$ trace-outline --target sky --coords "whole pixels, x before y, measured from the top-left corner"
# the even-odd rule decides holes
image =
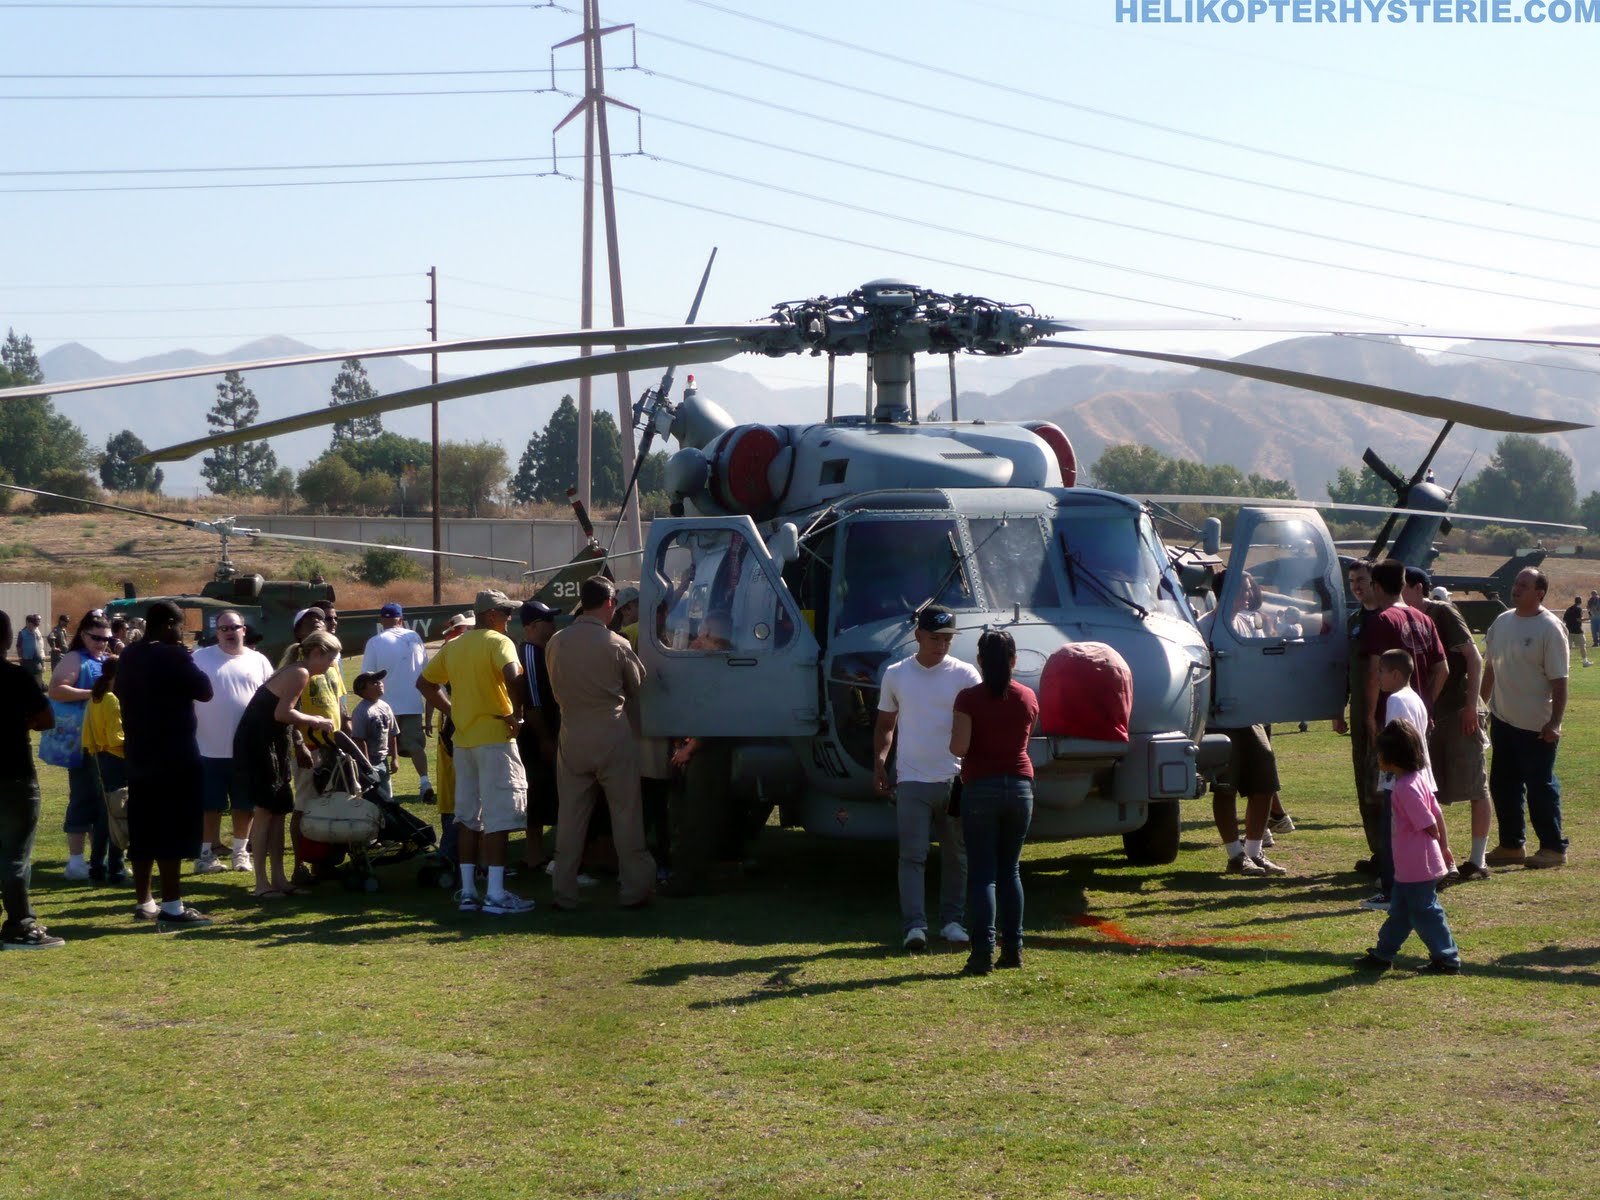
[[[701,320],[758,319],[776,302],[844,292],[882,275],[1035,307],[1050,316],[1172,324],[1110,341],[1157,349],[1248,349],[1261,335],[1180,332],[1194,322],[1404,325],[1477,332],[1600,325],[1600,180],[1589,148],[1600,102],[1590,81],[1600,24],[1277,23],[1205,24],[1118,22],[1119,0],[814,0],[800,7],[735,0],[601,0],[605,23],[635,25],[605,39],[606,90],[640,111],[611,110],[626,319],[633,325],[681,321],[711,247],[720,249]],[[582,28],[577,3],[0,3],[6,152],[0,175],[0,320],[45,350],[76,341],[119,363],[186,348],[217,354],[272,333],[328,348],[383,346],[427,337],[427,269],[439,270],[440,335],[449,339],[578,326],[583,121],[551,134],[582,88],[581,50],[550,48]],[[742,358],[727,363],[779,387],[821,381],[820,360]],[[1030,374],[1056,365],[1039,351],[1007,366]],[[597,317],[610,317],[601,269]],[[477,358],[488,369],[528,358]]]

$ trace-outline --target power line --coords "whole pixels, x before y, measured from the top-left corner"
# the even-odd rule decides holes
[[[974,154],[945,145],[920,140],[763,99],[698,81],[641,67],[645,74],[687,87],[809,120],[891,141],[899,145],[941,153],[983,165],[997,167],[1122,198],[1210,217],[1308,236],[1321,236],[1301,230],[1169,200],[1034,168],[1020,167],[1002,160]],[[1366,211],[1411,218],[1489,233],[1590,250],[1600,250],[1599,244],[1545,234],[1533,233],[1430,214],[1372,204],[1335,200],[1309,193],[1311,198],[1356,205]]]
[[[668,116],[652,110],[650,119],[788,154],[904,182],[1049,214],[1198,244],[1301,264],[1359,273],[1413,283],[1475,291],[1487,290],[1441,281],[1384,272],[1344,263],[1315,259],[1098,216],[1018,198],[950,184],[822,154]],[[1500,268],[1278,225],[1251,221],[1252,225],[1368,250],[1463,268],[1591,291],[1600,291],[1600,285]],[[1486,294],[1522,299],[1540,299],[1488,290]]]
[[[0,188],[0,194],[18,195],[150,192],[255,189],[289,187],[323,187],[377,184],[446,182],[515,179],[534,179],[561,175],[560,170],[509,172],[354,179],[165,184],[23,188]],[[636,151],[613,155],[619,158],[642,156]],[[562,161],[583,157],[579,155],[555,156]]]
[[[1289,226],[1280,226],[1267,222],[1178,202],[1146,194],[1108,186],[1061,174],[1015,165],[999,158],[989,158],[944,146],[935,142],[927,142],[882,130],[813,112],[731,90],[645,67],[639,67],[647,75],[656,78],[664,78],[667,82],[739,101],[815,122],[892,141],[901,146],[908,146],[950,155],[987,166],[994,166],[1052,181],[1130,200],[1135,200],[1189,213],[1195,213],[1224,221],[1236,221],[1253,226],[1312,237],[1321,236]],[[1501,226],[1489,226],[1433,213],[1419,213],[1409,210],[1346,200],[1307,192],[1307,197],[1345,205],[1354,205],[1369,213],[1381,213],[1467,229],[1484,234],[1495,234],[1526,238],[1532,242],[1547,242],[1562,246],[1578,246],[1579,250],[1600,250],[1600,243],[1584,242],[1551,234],[1529,234],[1517,229],[1505,229]],[[1265,187],[1274,187],[1274,184],[1261,184]]]
[[[172,307],[162,308],[144,307],[125,309],[87,309],[18,311],[10,315],[17,317],[36,317],[212,313],[218,312],[218,306]],[[251,312],[296,311],[319,309],[333,309],[412,306],[420,304],[420,300],[390,300],[372,301],[360,300],[337,303],[321,303],[274,305],[228,305],[226,311],[238,313]]]
[[[242,165],[191,167],[154,167],[132,168],[0,170],[0,177],[160,175],[171,174],[210,174],[293,171],[395,169],[517,164],[549,161],[549,156],[510,156],[464,159],[295,164]]]
[[[377,91],[246,93],[198,93],[56,94],[0,95],[0,101],[40,102],[45,101],[194,101],[301,99],[386,98],[486,96],[547,94],[557,91],[554,87],[535,88],[436,89]]]
[[[414,273],[393,273],[386,274],[214,281],[200,281],[165,283],[140,282],[134,283],[77,283],[73,284],[51,283],[41,284],[0,282],[0,289],[33,290],[93,290],[261,286],[285,284],[297,284],[381,281],[417,278]]]
[[[316,337],[375,334],[396,335],[413,333],[413,327],[324,330],[281,330],[268,333],[254,332],[203,334],[186,333],[176,334],[170,333],[135,335],[98,335],[76,334],[68,336],[35,333],[28,336],[38,341],[60,342],[149,341],[182,339],[188,341],[215,340],[232,340],[257,341],[277,337]]]
[[[761,188],[802,199],[942,233],[965,237],[1003,247],[1163,282],[1188,286],[1230,295],[1391,324],[1402,323],[1395,318],[1360,312],[1201,281],[1124,265],[992,236],[873,208],[830,197],[826,197],[656,155],[650,155],[657,161],[714,177]]]
[[[933,74],[1114,121],[1215,145],[1376,182],[1416,189],[1456,198],[1591,224],[1600,224],[1600,218],[1565,212],[1404,179],[1268,149],[1171,126],[1075,102],[937,66],[733,9],[709,0],[686,0],[687,3],[799,36]]]
[[[291,11],[362,10],[385,11],[530,10],[545,8],[559,9],[554,3],[535,4],[460,0],[450,3],[425,3],[337,2],[330,0],[314,3],[157,3],[153,2],[115,3],[102,3],[89,0],[51,0],[47,3],[0,1],[0,9],[86,10],[120,11]]]
[[[1240,319],[1233,315],[1191,308],[1160,301],[1095,290],[1059,281],[998,270],[994,267],[962,262],[806,229],[797,229],[792,225],[749,216],[693,202],[674,199],[661,194],[614,185],[614,191],[649,200],[783,232],[947,267],[1109,299],[1125,301],[1201,316],[1230,320]],[[557,178],[578,182],[577,177],[562,173]]]
[[[148,80],[153,81],[191,81],[221,79],[308,79],[393,78],[511,75],[547,75],[552,68],[473,68],[391,71],[283,72],[156,73],[48,73],[26,74],[0,73],[0,80],[25,81]],[[584,72],[582,67],[557,67],[554,71],[563,74]],[[638,69],[629,64],[614,69],[618,71],[629,71]]]

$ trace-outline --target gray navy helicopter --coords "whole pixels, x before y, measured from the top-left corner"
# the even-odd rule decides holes
[[[1066,434],[1051,424],[958,420],[955,354],[1012,355],[1032,346],[1101,351],[1241,375],[1492,430],[1540,434],[1585,427],[1426,395],[1232,360],[1113,348],[1050,336],[1129,327],[1046,320],[1030,308],[880,279],[849,293],[778,305],[768,320],[746,324],[593,330],[364,350],[360,357],[547,346],[639,346],[484,374],[273,421],[151,452],[150,461],[178,460],[220,445],[451,398],[628,369],[669,368],[634,409],[643,431],[640,460],[658,435],[679,444],[667,467],[674,517],[653,520],[641,563],[640,653],[649,671],[641,712],[646,735],[731,738],[735,788],[758,817],[778,807],[785,822],[839,838],[893,838],[894,811],[873,789],[872,732],[883,668],[913,650],[914,612],[936,602],[957,612],[956,655],[972,662],[982,630],[1004,627],[1018,644],[1017,678],[1036,689],[1048,657],[1068,642],[1105,642],[1132,668],[1133,706],[1126,743],[1037,735],[1029,747],[1036,769],[1033,838],[1121,835],[1133,863],[1170,863],[1178,851],[1179,802],[1200,796],[1229,747],[1204,729],[1335,717],[1344,705],[1346,602],[1338,553],[1315,507],[1299,502],[1245,503],[1234,524],[1221,610],[1243,606],[1242,588],[1259,588],[1250,637],[1219,620],[1210,646],[1197,625],[1195,564],[1221,551],[1219,525],[1208,524],[1191,559],[1162,543],[1149,501],[1077,485],[1077,462]],[[810,425],[741,424],[689,384],[678,402],[669,398],[673,368],[746,353],[827,355],[830,387],[825,419]],[[921,420],[913,365],[918,352],[950,357],[950,420]],[[0,392],[1,398],[348,357],[344,352]],[[1431,541],[1449,501],[1413,486],[1414,505],[1369,510],[1408,518],[1399,542]],[[866,411],[834,412],[834,359],[857,354],[869,357]]]

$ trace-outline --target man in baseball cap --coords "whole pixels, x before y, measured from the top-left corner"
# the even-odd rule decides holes
[[[381,606],[379,612],[380,618],[389,618],[398,619],[404,616],[403,609],[400,604],[393,602],[388,602]]]
[[[473,609],[479,618],[478,624],[483,626],[482,616],[487,613],[498,612],[509,615],[518,611],[519,606],[508,598],[504,592],[488,589],[478,592]]]
[[[387,673],[389,677],[385,699],[394,716],[398,733],[395,740],[398,753],[411,761],[419,776],[419,795],[423,804],[436,804],[437,796],[428,772],[427,737],[423,697],[415,685],[427,657],[423,639],[417,631],[407,628],[403,618],[403,609],[397,602],[387,602],[379,610],[380,631],[367,641],[361,660],[364,671],[373,674]],[[363,690],[358,686],[354,690],[360,696]]]
[[[903,947],[916,952],[927,947],[929,926],[925,898],[925,866],[935,836],[941,847],[941,882],[938,920],[941,937],[962,946],[970,941],[963,923],[967,867],[960,817],[950,812],[953,787],[961,762],[950,751],[954,701],[959,692],[982,681],[977,669],[949,655],[956,631],[955,613],[939,605],[928,605],[915,612],[915,653],[889,666],[883,676],[874,735],[874,781],[878,793],[895,796],[899,849],[898,876]],[[897,747],[895,778],[891,780],[887,763],[891,745]]]

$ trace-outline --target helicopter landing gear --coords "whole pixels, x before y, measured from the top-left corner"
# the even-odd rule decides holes
[[[1180,838],[1180,823],[1179,804],[1174,801],[1151,801],[1146,822],[1141,828],[1123,834],[1124,850],[1132,866],[1153,866],[1170,864],[1177,858]]]

